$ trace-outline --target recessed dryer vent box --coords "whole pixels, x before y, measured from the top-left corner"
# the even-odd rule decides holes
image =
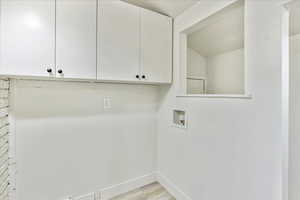
[[[173,125],[180,128],[187,128],[187,118],[186,111],[180,110],[173,110]]]

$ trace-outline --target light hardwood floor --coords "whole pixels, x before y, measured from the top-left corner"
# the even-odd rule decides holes
[[[115,197],[109,200],[176,200],[172,195],[163,188],[160,184],[156,182],[142,187],[122,195]]]

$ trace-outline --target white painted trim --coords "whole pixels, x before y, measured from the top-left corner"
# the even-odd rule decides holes
[[[207,78],[205,77],[191,76],[187,76],[187,79],[196,80],[207,80]]]
[[[91,193],[89,194],[84,195],[77,197],[71,198],[71,200],[100,200],[99,196],[97,199],[95,193]]]
[[[138,188],[152,183],[157,181],[157,177],[155,172],[150,174],[146,175],[132,179],[126,181],[106,188],[102,189],[98,191],[85,194],[78,196],[72,196],[60,198],[60,200],[107,200],[114,197],[128,192]]]
[[[252,99],[252,95],[238,95],[222,94],[202,94],[188,95],[182,94],[184,95],[178,95],[175,97],[179,97],[192,98],[190,97],[195,98],[221,98],[226,99],[224,98],[237,99]]]
[[[281,102],[281,106],[282,140],[282,196],[282,200],[288,200],[289,198],[288,190],[289,176],[289,134],[290,126],[289,122],[290,122],[289,116],[290,106],[290,61],[290,35],[289,31],[290,29],[289,25],[290,15],[289,10],[283,6],[282,9],[282,47],[281,46],[282,54],[281,66],[282,80]]]
[[[175,200],[193,200],[190,197],[181,190],[180,190],[178,186],[177,186],[166,177],[159,172],[157,174],[157,181],[172,195],[177,199]]]
[[[103,83],[128,84],[132,84],[151,85],[169,85],[173,83],[171,82],[155,82],[140,80],[125,80],[127,79],[122,80],[104,79],[90,79],[70,78],[60,78],[50,77],[30,76],[8,75],[10,74],[6,75],[0,75],[0,78],[6,78],[18,80],[27,80],[42,81],[46,81],[65,82],[69,82],[88,83]]]
[[[107,200],[114,197],[128,192],[144,186],[155,182],[159,182],[168,192],[176,198],[176,200],[192,200],[190,197],[181,190],[172,182],[166,177],[159,172],[154,173],[135,178],[103,189],[98,192],[89,193],[87,194],[76,197],[72,196],[63,198],[60,200]]]
[[[130,191],[157,181],[156,174],[157,173],[154,173],[146,175],[136,178],[132,179],[122,183],[118,184],[105,188],[100,191],[101,196],[101,200],[107,200],[111,198]]]

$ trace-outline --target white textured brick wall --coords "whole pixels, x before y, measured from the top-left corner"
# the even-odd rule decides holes
[[[8,168],[9,164],[9,156],[8,152],[9,146],[9,131],[8,114],[8,110],[9,104],[8,100],[9,88],[9,81],[7,80],[0,80],[0,200],[8,200],[9,198],[9,172]]]

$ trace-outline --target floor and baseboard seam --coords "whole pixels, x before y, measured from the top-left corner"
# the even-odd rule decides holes
[[[62,200],[108,200],[119,195],[124,194],[126,193],[153,183],[157,182],[163,186],[171,195],[175,197],[176,200],[192,200],[189,196],[182,191],[182,190],[166,177],[159,172],[155,172],[150,174],[149,174],[135,178],[129,180],[109,187],[102,189],[97,192],[91,193],[76,197],[65,198]]]

